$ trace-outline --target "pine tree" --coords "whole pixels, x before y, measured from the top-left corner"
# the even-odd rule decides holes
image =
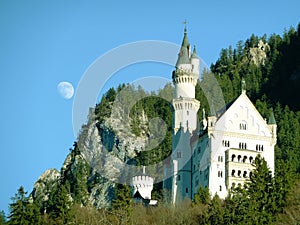
[[[6,219],[4,211],[1,211],[0,214],[0,225],[2,225],[6,224]]]
[[[254,164],[255,168],[252,172],[252,176],[250,178],[250,182],[246,183],[245,187],[247,196],[249,200],[249,212],[260,212],[255,215],[252,213],[248,214],[253,224],[271,224],[274,220],[277,206],[276,201],[274,197],[274,180],[265,160],[259,155],[258,155],[255,160]]]
[[[39,211],[38,209],[33,202],[29,201],[28,197],[26,197],[27,192],[25,192],[23,187],[21,186],[18,190],[17,194],[12,198],[13,202],[9,205],[10,211],[9,219],[8,224],[11,225],[21,225],[40,224],[40,220]]]
[[[50,206],[49,211],[51,218],[55,220],[57,224],[66,224],[70,222],[72,218],[72,213],[71,209],[72,203],[70,199],[70,197],[67,191],[65,186],[60,184],[57,188],[52,194],[50,198]]]
[[[117,185],[115,189],[115,197],[112,202],[112,205],[113,209],[118,209],[116,210],[122,209],[130,213],[131,213],[132,209],[133,202],[132,198],[131,191],[130,187],[128,185],[118,184]]]

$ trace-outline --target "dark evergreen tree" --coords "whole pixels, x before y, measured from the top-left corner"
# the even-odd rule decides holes
[[[6,219],[4,211],[0,211],[0,225],[2,225],[6,224]]]
[[[15,225],[23,225],[40,224],[40,216],[38,208],[33,203],[31,200],[29,201],[28,197],[26,197],[27,192],[25,192],[23,187],[21,186],[18,190],[17,194],[13,197],[12,198],[12,203],[9,205],[10,211],[9,219],[8,224]]]

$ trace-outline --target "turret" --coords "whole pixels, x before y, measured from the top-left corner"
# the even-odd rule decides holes
[[[192,69],[192,73],[197,75],[197,77],[199,77],[200,61],[199,57],[197,56],[196,47],[194,46],[193,52],[191,58]]]
[[[151,177],[145,174],[145,169],[143,169],[143,173],[139,175],[133,177],[131,181],[131,185],[133,192],[133,197],[137,197],[136,196],[140,197],[144,199],[151,199],[151,194],[153,187],[154,179]]]
[[[174,97],[177,98],[184,97],[191,98],[195,98],[195,87],[197,83],[199,76],[199,71],[200,61],[196,53],[195,47],[192,56],[190,50],[190,45],[187,36],[187,30],[185,26],[184,31],[184,35],[182,43],[176,64],[175,69],[173,72],[172,77],[175,88],[175,93]]]
[[[277,132],[277,126],[273,111],[272,109],[269,117],[268,124],[270,128],[272,133],[272,138],[273,136],[275,142],[276,144]]]

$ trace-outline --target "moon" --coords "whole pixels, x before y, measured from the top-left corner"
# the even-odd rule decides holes
[[[66,81],[64,81],[60,82],[57,86],[58,94],[59,92],[60,96],[64,98],[65,99],[69,99],[73,97],[74,93],[74,88],[72,84]]]

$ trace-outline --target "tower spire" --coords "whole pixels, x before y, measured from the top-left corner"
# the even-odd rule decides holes
[[[187,34],[187,30],[186,25],[187,24],[186,20],[182,23],[184,23],[184,35],[183,40],[182,42],[180,51],[178,55],[178,59],[176,63],[176,67],[181,64],[189,64],[190,62],[190,44],[188,40]]]

